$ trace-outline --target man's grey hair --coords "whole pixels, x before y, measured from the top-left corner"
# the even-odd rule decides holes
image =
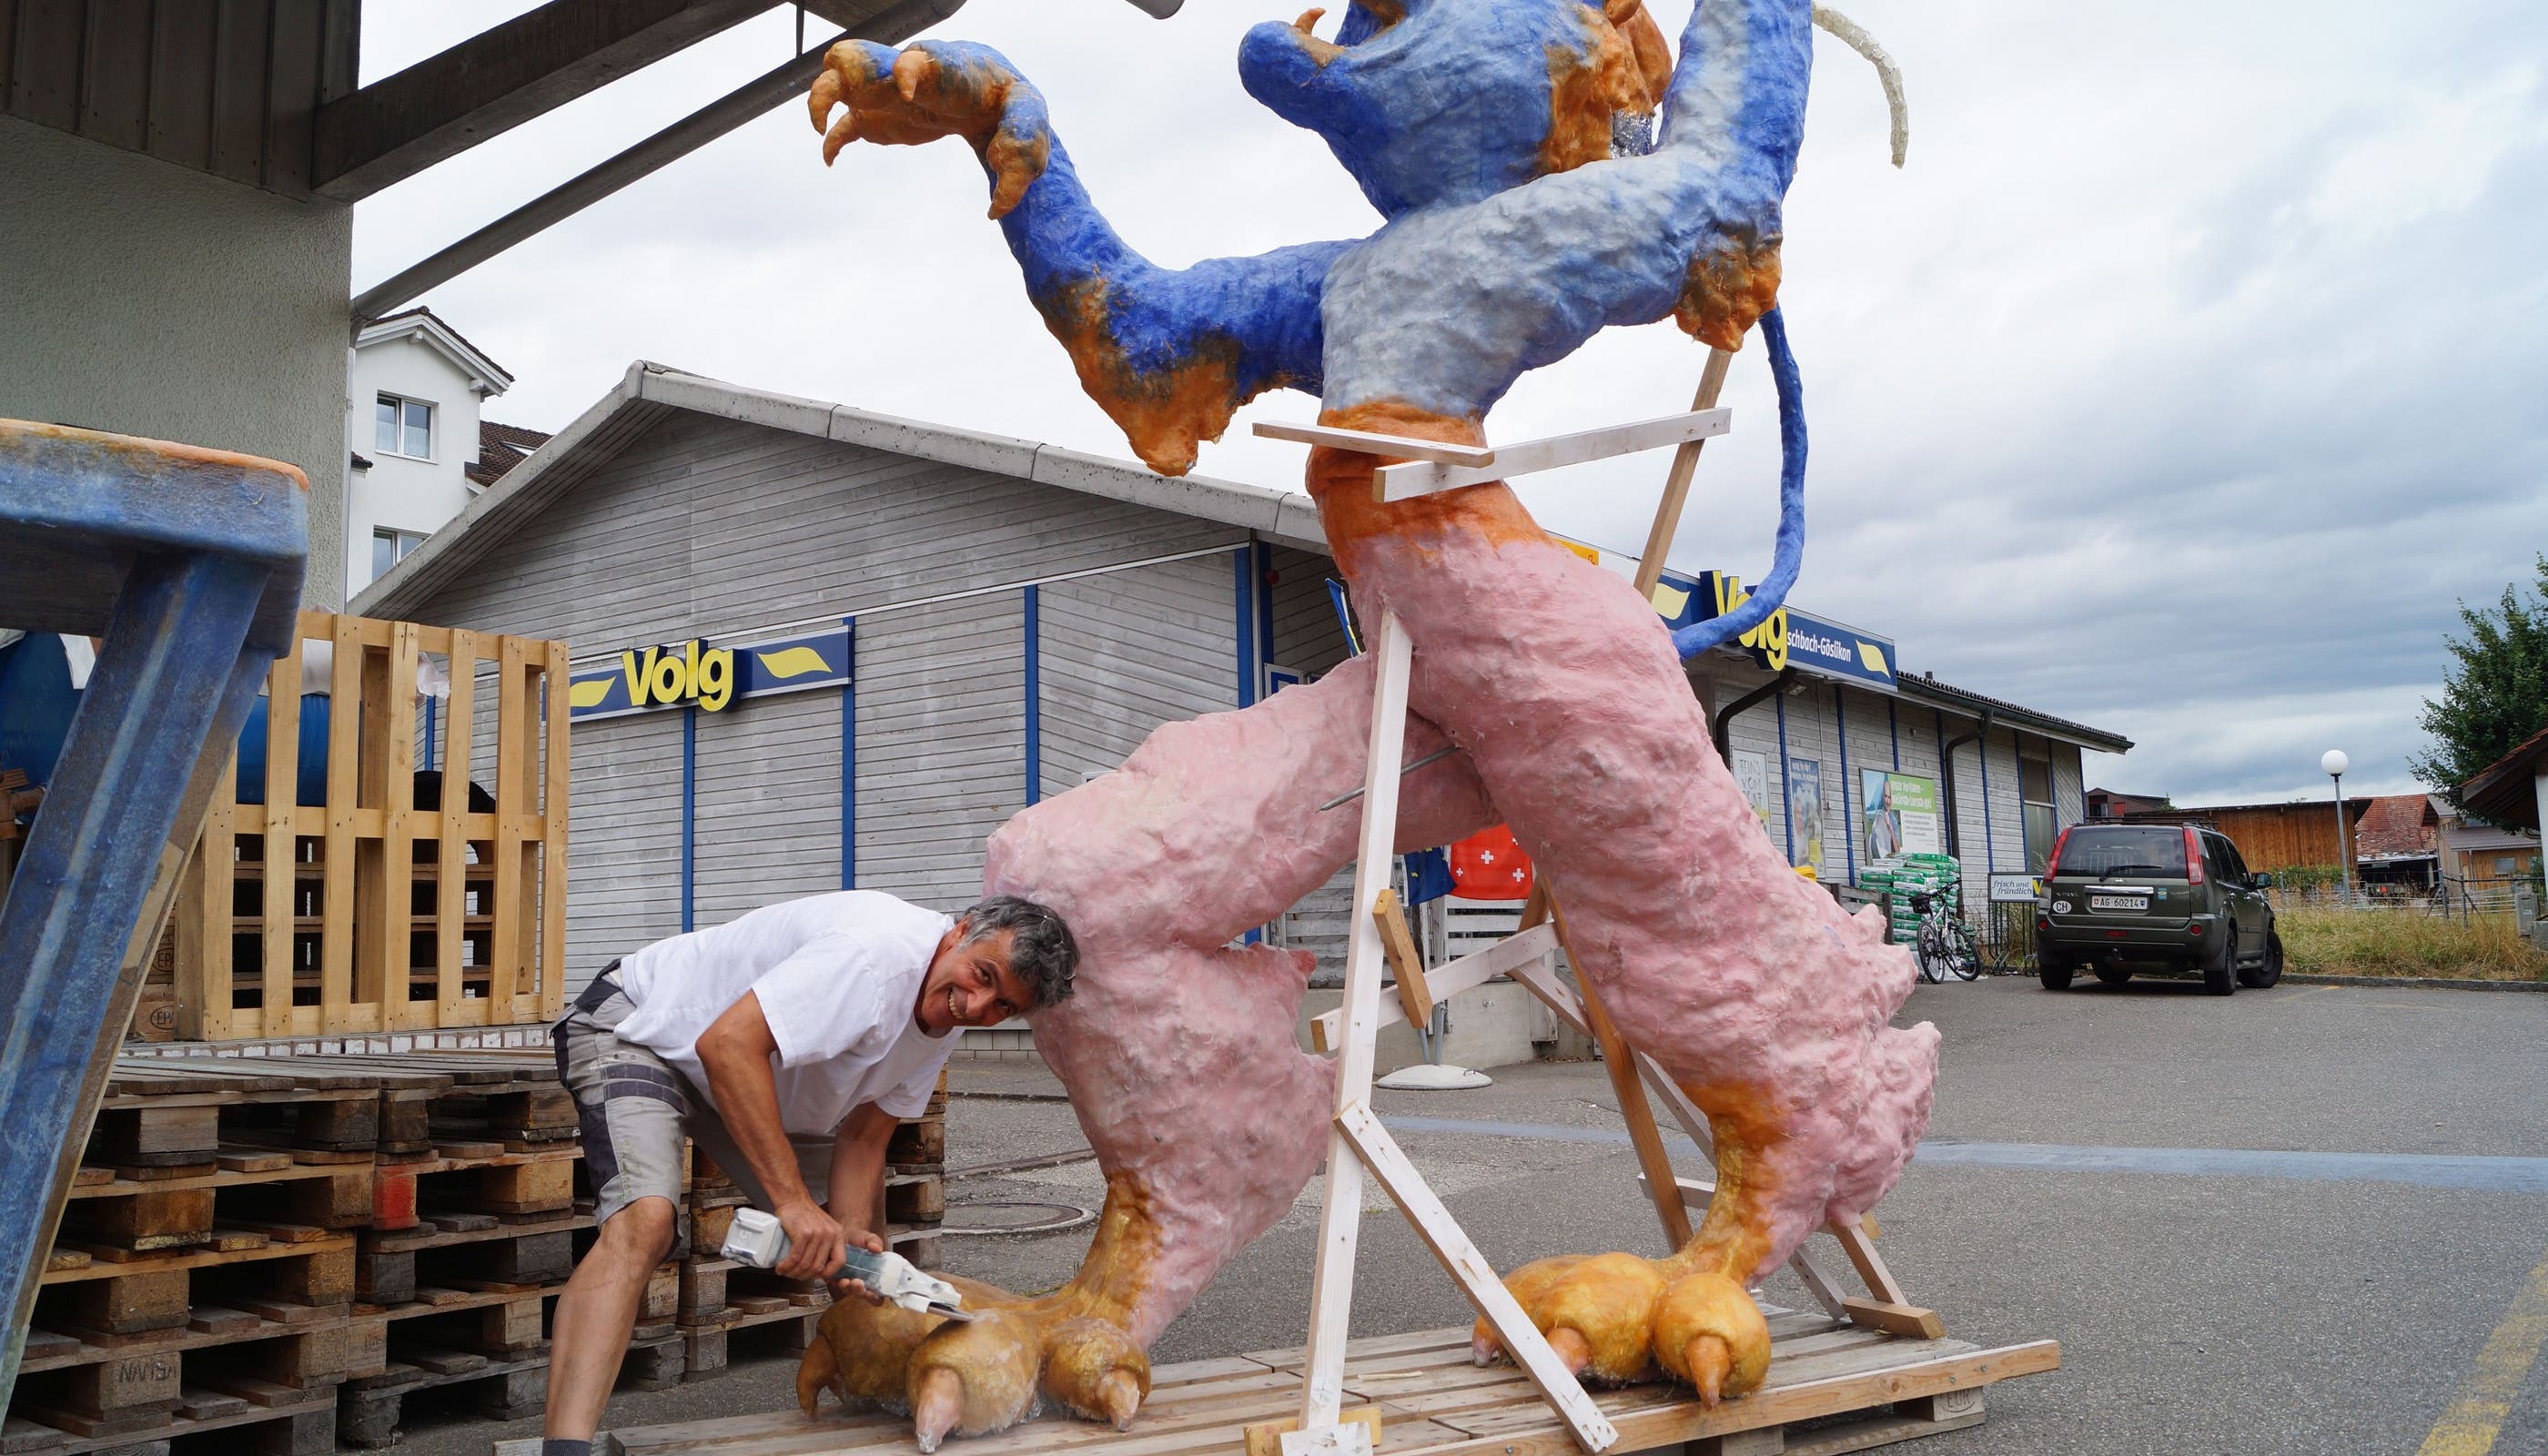
[[[985,898],[963,912],[964,945],[982,941],[1011,931],[1010,967],[1034,1002],[1028,1011],[1052,1007],[1071,997],[1078,955],[1075,940],[1063,918],[1049,907],[1021,897],[1002,895]]]

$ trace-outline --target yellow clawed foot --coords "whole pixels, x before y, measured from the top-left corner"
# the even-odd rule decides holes
[[[1548,1259],[1526,1265],[1506,1277],[1506,1287],[1567,1368],[1581,1379],[1609,1385],[1655,1379],[1658,1371],[1693,1388],[1710,1408],[1759,1387],[1770,1359],[1770,1335],[1758,1307],[1738,1283],[1717,1273],[1685,1273],[1671,1263],[1616,1253]],[[1472,1356],[1482,1365],[1505,1352],[1483,1320],[1473,1331]]]
[[[1075,1314],[1058,1302],[1026,1302],[972,1281],[956,1280],[977,1318],[965,1323],[846,1299],[828,1310],[800,1365],[797,1394],[808,1416],[815,1414],[824,1392],[849,1402],[899,1404],[910,1411],[916,1441],[923,1452],[935,1452],[950,1435],[973,1436],[1002,1430],[1031,1415],[1043,1400],[1123,1430],[1130,1428],[1150,1387],[1146,1356],[1117,1324]]]

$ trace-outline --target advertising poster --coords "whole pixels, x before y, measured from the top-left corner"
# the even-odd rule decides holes
[[[1863,773],[1863,797],[1866,851],[1869,862],[1888,860],[1910,853],[1943,854],[1943,836],[1937,780],[1923,776],[1869,770]]]
[[[1795,864],[1812,867],[1819,878],[1824,872],[1822,834],[1822,795],[1819,762],[1790,758],[1787,763],[1787,802]]]
[[[1740,789],[1761,824],[1765,837],[1771,837],[1770,810],[1766,755],[1760,752],[1736,750],[1732,755],[1732,767]]]

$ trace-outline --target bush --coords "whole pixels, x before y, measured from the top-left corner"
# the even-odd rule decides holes
[[[2342,868],[2337,864],[2287,866],[2272,871],[2276,889],[2292,892],[2304,896],[2340,886],[2343,880]]]
[[[2301,973],[2503,980],[2548,980],[2548,956],[2523,940],[2511,915],[2446,918],[2403,910],[2364,910],[2303,906],[2283,909],[2276,918],[2290,970]]]

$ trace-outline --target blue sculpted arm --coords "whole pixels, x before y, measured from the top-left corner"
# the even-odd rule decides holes
[[[811,98],[818,126],[835,106],[849,106],[826,136],[827,157],[856,137],[908,144],[956,134],[972,143],[993,183],[992,212],[1019,263],[1031,301],[1072,357],[1085,390],[1118,422],[1145,463],[1171,476],[1191,469],[1199,441],[1218,437],[1238,406],[1266,390],[1289,387],[1316,393],[1321,388],[1323,335],[1320,304],[1327,272],[1349,242],[1295,245],[1255,257],[1207,260],[1185,269],[1159,268],[1125,242],[1092,201],[1051,128],[1045,99],[996,50],[966,43],[923,43],[899,51],[869,43],[846,42],[834,47]]]

